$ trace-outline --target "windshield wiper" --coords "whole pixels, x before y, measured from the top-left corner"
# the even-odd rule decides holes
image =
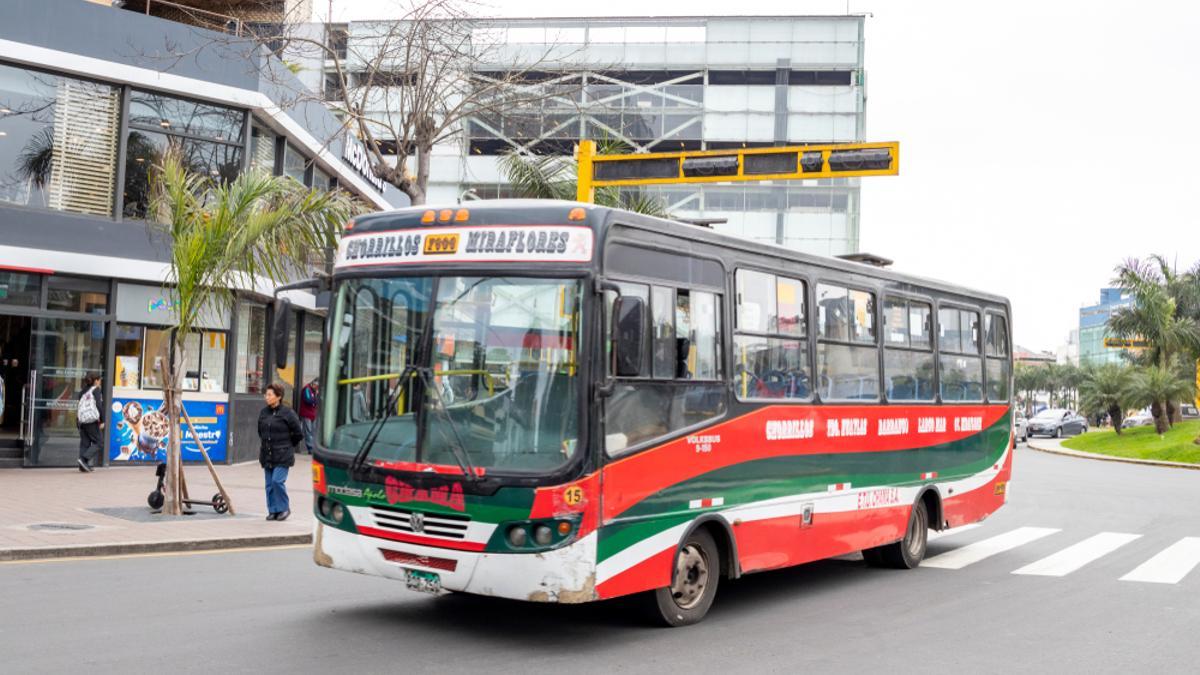
[[[427,392],[432,392],[436,403],[436,407],[440,412],[446,424],[450,429],[454,438],[454,442],[450,444],[452,452],[462,472],[473,482],[479,481],[479,477],[476,473],[475,468],[463,443],[455,422],[449,412],[441,395],[437,389],[433,380],[433,372],[431,368],[426,367],[417,369]]]
[[[384,424],[391,416],[398,405],[399,396],[408,379],[420,369],[414,365],[408,365],[401,372],[396,386],[390,391],[386,401],[384,414],[375,421],[369,429],[359,451],[355,456],[351,464],[351,472],[359,469],[365,461],[383,428]]]

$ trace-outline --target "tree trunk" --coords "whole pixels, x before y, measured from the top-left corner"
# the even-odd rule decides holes
[[[165,408],[168,416],[167,473],[164,487],[165,493],[164,513],[168,515],[182,515],[183,510],[181,449],[180,442],[180,422],[181,388],[180,371],[183,361],[183,344],[171,339],[169,351],[171,352],[165,360],[168,365],[163,391]]]
[[[1160,436],[1166,433],[1169,428],[1164,407],[1161,402],[1156,400],[1151,405],[1151,413],[1155,423],[1156,431]]]
[[[1119,437],[1122,433],[1122,429],[1121,429],[1123,421],[1121,408],[1118,404],[1110,407],[1106,410],[1109,415],[1115,431]]]
[[[1179,405],[1172,401],[1166,401],[1167,413],[1167,417],[1170,425],[1178,424],[1182,422],[1182,411]]]

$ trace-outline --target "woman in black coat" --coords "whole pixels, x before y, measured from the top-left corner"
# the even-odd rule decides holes
[[[260,413],[258,421],[258,432],[260,439],[260,465],[264,468],[267,504],[269,513],[267,520],[286,520],[290,515],[290,506],[285,484],[289,469],[294,463],[294,448],[304,438],[298,415],[282,401],[284,390],[281,384],[273,383],[268,386],[264,396],[266,406]]]

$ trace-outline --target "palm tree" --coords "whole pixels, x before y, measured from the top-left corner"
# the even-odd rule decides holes
[[[514,151],[501,156],[499,166],[501,172],[519,198],[576,200],[577,164],[571,157],[524,155]],[[595,192],[595,203],[602,206],[614,207],[658,217],[668,217],[668,212],[661,200],[636,190],[622,189],[612,186],[597,188]],[[598,154],[620,154],[627,146],[611,141],[599,141],[597,149]]]
[[[290,179],[259,172],[246,172],[228,183],[190,172],[178,152],[168,151],[151,176],[151,213],[171,240],[170,263],[166,289],[176,307],[176,323],[168,357],[164,397],[170,421],[165,513],[180,514],[180,418],[185,338],[205,313],[230,308],[236,288],[258,279],[277,284],[305,273],[312,252],[333,246],[336,232],[350,215],[350,201],[344,193],[311,190]]]
[[[1176,401],[1191,395],[1194,389],[1194,384],[1181,377],[1171,369],[1159,366],[1152,366],[1142,370],[1135,379],[1131,389],[1132,401],[1135,405],[1149,405],[1154,419],[1157,432],[1160,436],[1170,429],[1171,422],[1167,409],[1168,401]]]
[[[1180,273],[1160,255],[1153,255],[1146,261],[1131,259],[1117,267],[1114,283],[1134,296],[1135,302],[1132,306],[1120,309],[1111,316],[1108,323],[1111,331],[1120,337],[1141,337],[1149,343],[1147,362],[1168,369],[1176,355],[1188,355],[1193,361],[1200,353],[1200,263],[1185,273]],[[1165,403],[1172,421],[1179,421],[1179,411],[1174,399]]]
[[[1129,367],[1113,363],[1109,363],[1094,367],[1083,369],[1080,387],[1080,408],[1088,415],[1106,413],[1110,416],[1116,433],[1120,436],[1124,408],[1131,398],[1132,374]]]

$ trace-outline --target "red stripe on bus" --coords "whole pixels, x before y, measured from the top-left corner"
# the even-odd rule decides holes
[[[616,461],[605,467],[603,510],[603,521],[607,522],[651,495],[674,484],[723,468],[745,462],[772,457],[897,451],[936,445],[962,439],[987,429],[1010,411],[1007,405],[903,406],[776,406],[767,407],[704,429],[704,436],[721,436],[709,452],[698,454],[686,436]],[[829,436],[827,424],[830,419],[840,424],[847,418],[865,419],[868,433],[858,436]],[[905,435],[881,435],[875,432],[881,419],[907,419],[910,429]],[[811,435],[794,426],[784,425],[777,430],[792,438],[768,438],[767,422],[812,421]],[[952,419],[978,417],[980,430],[954,431]],[[918,433],[921,418],[942,418],[942,431]]]
[[[672,578],[672,567],[677,546],[673,545],[661,551],[604,581],[596,587],[597,596],[604,599],[627,595],[669,586]]]
[[[358,534],[384,539],[432,547],[471,551],[483,551],[486,543],[437,539],[400,533],[363,526],[358,526]]]

